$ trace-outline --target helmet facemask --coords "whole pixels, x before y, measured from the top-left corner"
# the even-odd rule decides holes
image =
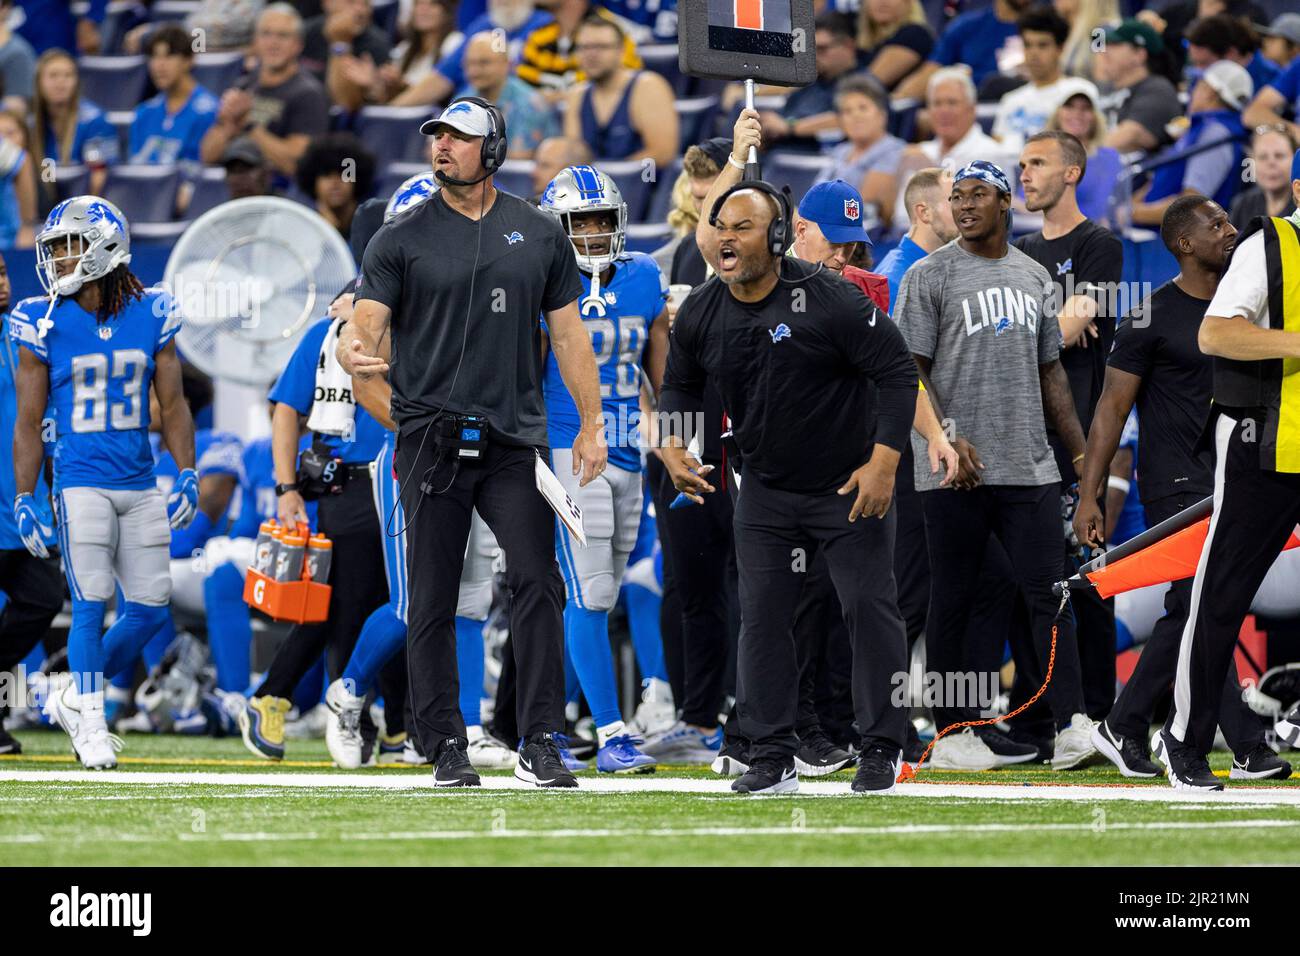
[[[69,296],[75,294],[90,277],[85,274],[83,267],[84,254],[89,246],[85,236],[78,232],[63,231],[50,234],[44,233],[36,240],[38,278],[48,295]],[[73,264],[73,269],[60,276],[59,265],[68,262]]]
[[[598,276],[624,253],[627,215],[626,204],[589,207],[565,212],[560,217],[563,226],[574,248],[578,266],[585,272]],[[614,222],[613,232],[574,232],[574,218],[603,214]]]

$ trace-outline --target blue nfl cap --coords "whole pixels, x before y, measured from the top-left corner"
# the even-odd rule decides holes
[[[799,215],[817,224],[828,241],[834,243],[864,242],[870,245],[871,241],[864,228],[862,216],[863,200],[858,190],[845,181],[838,179],[817,184],[808,190],[798,206]]]

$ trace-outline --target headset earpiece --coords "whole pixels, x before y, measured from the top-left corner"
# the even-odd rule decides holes
[[[499,170],[505,162],[508,151],[508,140],[504,115],[495,105],[478,96],[466,96],[458,98],[452,102],[467,102],[478,105],[487,111],[493,127],[484,138],[481,147],[480,160],[485,172],[489,175]]]

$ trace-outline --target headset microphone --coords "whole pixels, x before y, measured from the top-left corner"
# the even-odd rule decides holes
[[[441,171],[434,170],[433,176],[442,184],[463,187],[471,186],[481,183],[490,177],[493,173],[490,169],[481,176],[472,180],[463,180],[451,177]]]

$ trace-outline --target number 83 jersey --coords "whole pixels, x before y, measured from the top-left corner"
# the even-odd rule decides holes
[[[641,470],[638,430],[642,360],[650,326],[663,310],[668,296],[666,281],[654,260],[644,253],[633,252],[616,259],[610,283],[601,286],[599,300],[591,298],[592,276],[581,272],[584,294],[579,301],[580,314],[592,341],[598,370],[610,465],[634,472]],[[580,416],[564,383],[553,352],[548,352],[543,383],[551,449],[570,449],[580,427]]]
[[[154,487],[154,460],[147,433],[150,422],[149,391],[155,368],[155,355],[170,342],[180,327],[180,316],[166,292],[152,288],[102,324],[73,300],[61,297],[47,320],[48,298],[35,296],[19,303],[11,313],[11,336],[49,368],[49,403],[55,426],[54,472],[56,489],[83,487],[140,490]]]

